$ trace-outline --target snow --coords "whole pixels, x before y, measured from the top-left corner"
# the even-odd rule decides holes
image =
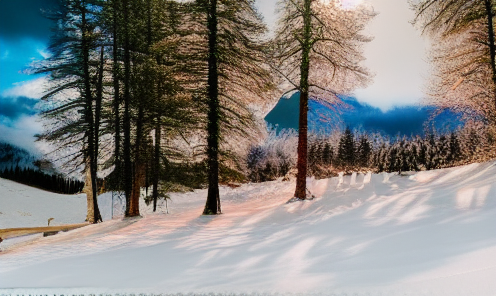
[[[48,226],[48,218],[55,218],[50,222],[50,226],[70,224],[83,223],[86,217],[86,194],[69,195],[57,194],[21,184],[8,180],[0,178],[0,229],[24,227],[37,227]],[[111,195],[107,194],[98,198],[104,220],[110,218]]]
[[[33,294],[162,293],[267,294],[356,295],[496,295],[496,162],[426,172],[395,174],[356,174],[321,180],[309,179],[309,190],[317,197],[313,200],[286,204],[294,190],[294,181],[287,182],[277,181],[258,184],[246,184],[238,188],[221,188],[223,214],[218,216],[201,216],[207,190],[172,195],[167,215],[163,206],[160,213],[154,214],[142,204],[143,218],[109,220],[110,194],[103,195],[99,201],[107,221],[46,238],[38,237],[26,243],[15,244],[0,253],[0,294]],[[0,180],[0,224],[25,223],[17,226],[43,226],[49,214],[61,223],[83,222],[85,211],[85,196],[60,196],[29,189],[9,181]],[[23,216],[17,212],[29,212],[31,216]]]

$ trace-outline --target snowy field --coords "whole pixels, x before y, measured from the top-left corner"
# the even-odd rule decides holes
[[[247,184],[235,189],[221,188],[223,215],[211,217],[200,216],[206,197],[206,190],[182,194],[173,194],[168,213],[153,214],[143,205],[144,217],[140,219],[110,219],[110,193],[99,199],[106,222],[45,238],[38,237],[22,242],[10,243],[0,254],[0,295],[36,294],[163,293],[263,294],[360,295],[418,295],[475,296],[496,295],[496,162],[442,170],[406,174],[355,175],[322,180],[310,180],[309,188],[317,198],[312,201],[285,204],[294,191],[294,182],[277,181],[260,184]],[[48,218],[53,217],[58,224],[84,222],[85,210],[85,195],[65,196],[49,193],[0,179],[0,227],[45,226]]]
[[[0,178],[0,229],[23,227],[37,227],[48,226],[48,218],[55,218],[50,222],[50,226],[79,223],[83,223],[86,217],[86,194],[68,195],[58,194],[20,184],[12,181]],[[110,219],[110,215],[111,196],[108,193],[100,198],[99,203],[104,219]]]

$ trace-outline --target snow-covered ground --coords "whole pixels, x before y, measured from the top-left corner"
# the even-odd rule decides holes
[[[152,214],[143,206],[146,213],[142,219],[116,219],[46,238],[40,238],[8,248],[0,254],[0,294],[24,294],[169,293],[253,293],[257,294],[294,293],[332,295],[496,295],[496,162],[449,169],[414,173],[402,177],[395,174],[355,175],[323,180],[310,180],[309,189],[317,196],[316,200],[284,204],[292,195],[295,183],[278,181],[259,184],[247,184],[235,189],[221,188],[223,215],[211,217],[200,216],[207,195],[205,190],[182,194],[173,194],[169,207],[170,214]],[[0,226],[44,226],[48,215],[60,223],[83,222],[85,211],[85,196],[69,196],[28,194],[28,188],[0,179]],[[101,198],[103,215],[111,210],[108,193]],[[12,225],[11,220],[20,222],[28,216],[23,225]]]
[[[23,227],[37,227],[48,226],[48,218],[54,218],[50,223],[51,226],[78,223],[84,223],[86,216],[86,194],[68,195],[58,194],[20,184],[12,181],[0,178],[0,229]],[[99,198],[99,204],[102,209],[102,213],[105,219],[110,219],[111,212],[111,195],[107,194]]]

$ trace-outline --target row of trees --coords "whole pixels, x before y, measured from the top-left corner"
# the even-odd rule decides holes
[[[466,128],[449,134],[428,134],[424,137],[397,137],[393,139],[377,134],[367,134],[347,129],[342,133],[334,134],[330,136],[312,136],[309,143],[308,168],[308,176],[314,176],[320,178],[336,176],[341,171],[350,172],[354,171],[395,172],[416,171],[446,168],[478,161],[483,161],[493,157],[493,146],[495,142],[493,135],[486,130],[481,131],[471,128]],[[247,176],[251,182],[261,182],[273,180],[279,177],[288,177],[295,169],[297,156],[295,152],[284,148],[291,145],[296,139],[296,133],[285,132],[278,135],[272,135],[266,143],[251,148],[247,156]]]
[[[0,172],[0,177],[21,183],[27,185],[36,187],[53,192],[65,194],[71,194],[80,193],[83,189],[85,183],[74,179],[66,178],[60,175],[48,174],[41,171],[30,168],[21,168],[17,165],[15,168],[5,169]]]
[[[201,134],[204,140],[197,145],[205,145],[204,155],[207,160],[209,192],[204,214],[220,214],[220,203],[218,189],[219,156],[223,150],[220,144],[224,131],[244,132],[252,119],[246,104],[262,100],[262,95],[272,89],[272,80],[263,58],[261,34],[265,32],[265,27],[255,10],[253,1],[195,1],[186,3],[164,0],[72,0],[64,1],[62,7],[49,16],[57,22],[55,34],[49,49],[53,55],[35,67],[36,73],[50,73],[51,85],[44,98],[50,103],[46,105],[47,131],[41,139],[57,143],[57,149],[77,146],[69,161],[85,167],[88,199],[88,221],[97,222],[101,220],[96,201],[97,187],[97,171],[102,168],[114,168],[107,182],[112,189],[125,191],[126,198],[126,217],[139,215],[140,188],[144,186],[145,168],[152,162],[154,207],[157,199],[160,167],[175,159],[180,159],[181,151],[171,143],[179,138],[188,139],[191,134]]]
[[[340,1],[298,0],[281,1],[280,25],[272,39],[267,38],[265,26],[252,0],[199,0],[182,2],[170,0],[69,0],[61,2],[61,7],[47,14],[55,23],[53,38],[49,47],[52,56],[34,66],[34,72],[49,74],[51,79],[43,99],[47,102],[44,111],[46,132],[39,139],[54,143],[56,154],[73,166],[82,167],[85,172],[89,222],[95,223],[102,220],[96,200],[99,185],[97,175],[104,170],[113,172],[107,177],[106,187],[126,192],[126,217],[139,215],[140,189],[148,179],[152,181],[154,208],[159,194],[160,168],[183,162],[205,163],[208,191],[204,214],[217,214],[221,212],[219,192],[219,172],[224,167],[235,168],[228,139],[247,139],[254,127],[253,107],[264,103],[264,99],[297,91],[301,92],[300,124],[298,148],[298,179],[295,198],[306,199],[307,117],[309,95],[327,102],[337,100],[336,93],[345,93],[368,82],[368,72],[359,65],[363,59],[361,46],[370,39],[360,33],[373,15],[363,7],[350,10],[341,7]],[[183,146],[194,146],[193,152],[185,159]],[[286,88],[275,88],[282,85],[291,85]]]

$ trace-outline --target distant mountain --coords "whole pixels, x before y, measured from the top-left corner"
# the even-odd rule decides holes
[[[11,144],[0,141],[0,172],[10,168],[15,169],[17,165],[21,169],[29,169],[27,168],[38,170],[38,169],[45,173],[50,174],[57,174],[59,173],[51,162],[37,155],[31,153],[24,149]]]
[[[388,136],[405,135],[424,135],[425,131],[434,129],[438,132],[447,132],[455,130],[463,125],[460,114],[447,110],[436,115],[437,109],[431,106],[418,107],[414,106],[397,107],[384,112],[378,108],[362,103],[351,97],[341,97],[342,103],[332,105],[314,100],[309,100],[309,131],[315,133],[329,133],[336,129],[343,129],[347,126],[367,132],[377,132]],[[281,98],[276,106],[267,115],[265,119],[268,124],[274,126],[279,130],[286,129],[298,129],[299,99],[299,92],[288,98]]]
[[[6,168],[10,169],[11,167],[14,168],[18,166],[21,168],[36,168],[35,162],[39,159],[30,153],[26,150],[10,144],[2,142],[0,142],[0,170],[2,171]]]

